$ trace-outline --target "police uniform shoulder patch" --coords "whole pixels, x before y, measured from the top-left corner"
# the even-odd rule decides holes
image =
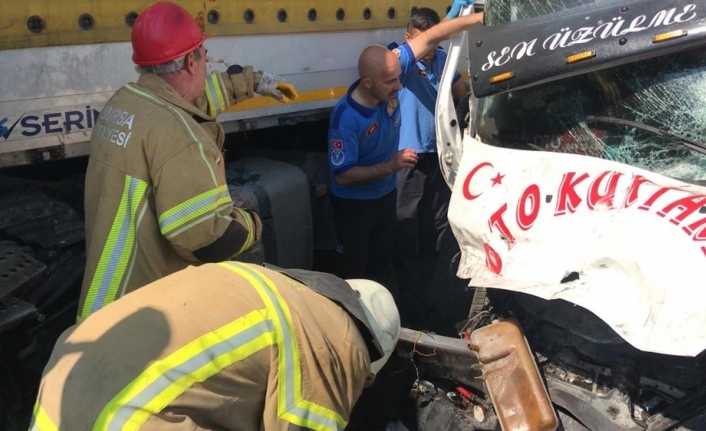
[[[343,151],[339,149],[333,149],[330,156],[331,163],[335,166],[340,166],[345,160],[345,155]]]
[[[388,103],[387,110],[388,115],[392,115],[395,111],[399,104],[399,102],[397,98],[393,99]]]
[[[400,52],[398,48],[396,48],[392,50],[392,52],[395,56],[399,58],[400,54]]]

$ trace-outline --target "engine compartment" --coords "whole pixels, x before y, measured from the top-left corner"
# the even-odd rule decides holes
[[[706,426],[706,368],[704,353],[695,358],[671,356],[640,351],[629,344],[590,311],[562,300],[548,301],[529,295],[489,288],[486,295],[477,295],[484,303],[473,310],[468,320],[458,324],[460,337],[455,339],[417,331],[403,334],[398,350],[399,356],[415,366],[410,387],[406,420],[401,421],[409,431],[431,429],[443,425],[455,429],[483,430],[500,429],[475,353],[471,351],[468,339],[472,332],[495,321],[513,318],[519,322],[531,347],[550,396],[565,430],[699,430]]]

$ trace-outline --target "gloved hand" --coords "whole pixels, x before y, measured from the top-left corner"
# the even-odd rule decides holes
[[[454,0],[450,10],[447,15],[447,19],[450,19],[458,17],[460,13],[462,8],[466,6],[470,6],[474,4],[474,0]]]
[[[263,72],[259,84],[258,82],[256,93],[265,96],[269,96],[274,98],[279,101],[287,103],[292,100],[296,100],[298,97],[295,87],[290,83],[286,82],[279,76],[267,72]]]

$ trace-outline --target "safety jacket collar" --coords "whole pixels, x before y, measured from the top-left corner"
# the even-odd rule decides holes
[[[371,362],[381,359],[384,355],[384,351],[379,341],[376,337],[371,324],[364,311],[356,293],[345,280],[330,274],[320,272],[298,269],[285,269],[264,262],[263,266],[296,280],[341,306],[354,320],[359,331],[367,347]]]
[[[141,73],[136,84],[154,94],[168,103],[178,107],[190,114],[197,122],[210,121],[217,121],[205,112],[183,98],[176,92],[176,90],[163,79],[156,75],[151,73]]]

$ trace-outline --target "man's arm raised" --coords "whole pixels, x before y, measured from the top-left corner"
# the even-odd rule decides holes
[[[483,13],[474,13],[469,15],[446,20],[430,28],[418,36],[407,42],[408,45],[415,57],[415,61],[419,61],[429,51],[436,48],[440,42],[452,37],[469,26],[483,21]]]

